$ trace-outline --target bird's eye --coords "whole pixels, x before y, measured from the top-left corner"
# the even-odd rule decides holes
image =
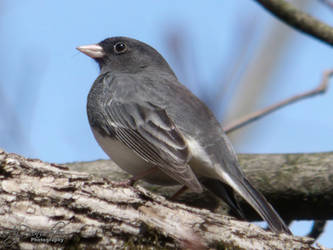
[[[119,42],[114,45],[114,49],[115,53],[119,54],[123,53],[127,51],[127,46],[126,44],[122,42]]]

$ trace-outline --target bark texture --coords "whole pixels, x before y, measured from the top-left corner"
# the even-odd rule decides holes
[[[258,190],[260,190],[276,209],[285,220],[329,220],[333,218],[333,152],[326,153],[300,154],[240,154],[239,159],[246,175]],[[126,173],[122,171],[111,160],[101,160],[92,162],[81,162],[65,164],[73,170],[88,172],[94,175],[108,178],[115,181],[120,181],[130,177]],[[202,194],[186,193],[180,197],[177,201],[200,208],[205,208],[218,213],[227,213],[227,209],[222,202],[221,202],[208,192]],[[139,181],[139,185],[163,195],[170,198],[180,187],[165,187],[147,184]],[[240,204],[246,215],[248,220],[253,221],[261,219],[243,200],[239,200]]]
[[[51,247],[55,249],[59,248],[120,249],[172,249],[176,248],[203,249],[209,248],[220,249],[316,249],[312,246],[313,240],[308,238],[288,236],[283,234],[279,235],[269,232],[249,223],[237,221],[229,217],[204,209],[200,209],[169,201],[159,195],[154,194],[139,186],[135,187],[121,187],[115,183],[104,178],[94,176],[84,172],[71,171],[66,166],[46,163],[36,159],[26,159],[15,154],[9,154],[0,150],[0,226],[1,248],[46,249]],[[100,175],[105,176],[106,172],[100,169],[96,171]],[[70,166],[77,169],[82,168],[82,164]],[[109,166],[111,162],[103,162]],[[103,168],[103,164],[97,164]]]

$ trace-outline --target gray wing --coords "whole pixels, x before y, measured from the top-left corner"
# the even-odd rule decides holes
[[[117,138],[130,148],[138,155],[146,161],[158,167],[165,173],[187,187],[196,192],[202,192],[202,187],[188,164],[191,156],[188,146],[183,136],[169,117],[164,109],[162,109],[148,102],[139,103],[135,102],[123,102],[112,100],[105,105],[107,125],[112,131]]]

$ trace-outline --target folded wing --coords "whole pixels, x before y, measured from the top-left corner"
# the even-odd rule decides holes
[[[109,129],[114,133],[117,138],[130,148],[138,155],[146,161],[158,167],[165,173],[180,183],[185,185],[193,191],[198,192],[202,192],[202,187],[188,164],[191,157],[190,151],[182,134],[177,128],[164,109],[162,109],[148,102],[139,103],[134,101],[128,102],[123,102],[111,100],[105,105],[105,116]]]

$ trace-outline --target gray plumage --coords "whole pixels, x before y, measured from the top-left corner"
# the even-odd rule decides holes
[[[194,192],[202,192],[202,185],[214,192],[229,204],[236,214],[243,216],[234,198],[233,190],[239,194],[266,220],[273,231],[291,233],[280,217],[266,200],[248,181],[241,170],[235,153],[221,126],[211,111],[194,95],[183,85],[179,83],[175,75],[167,63],[159,53],[148,45],[136,40],[124,37],[115,37],[104,40],[97,45],[78,47],[79,50],[95,59],[100,67],[101,73],[94,83],[88,96],[87,111],[90,124],[97,140],[107,154],[122,168],[131,174],[136,175],[152,167],[158,167],[159,171],[147,176],[143,179],[154,184],[171,185],[178,183],[185,185]]]

